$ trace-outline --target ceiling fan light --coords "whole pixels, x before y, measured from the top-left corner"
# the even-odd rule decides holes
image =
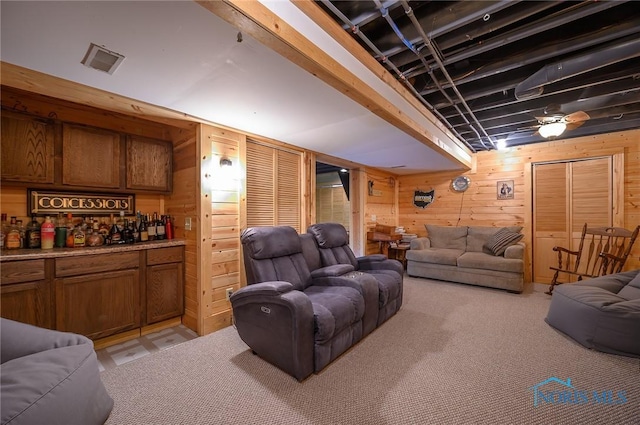
[[[546,124],[540,126],[539,131],[540,135],[545,138],[554,137],[560,136],[566,129],[566,124],[562,122],[554,122]]]

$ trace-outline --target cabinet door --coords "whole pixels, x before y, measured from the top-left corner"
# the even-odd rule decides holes
[[[140,327],[141,323],[140,312],[140,294],[139,273],[138,269],[134,269],[65,278],[56,280],[56,324],[58,330],[78,333],[93,339],[97,339]]]
[[[34,119],[3,111],[1,121],[1,138],[0,142],[1,156],[1,180],[10,181],[36,183],[54,183],[54,133],[53,125],[38,121]]]
[[[146,190],[170,192],[172,187],[172,144],[168,142],[129,136],[127,140],[127,151],[126,160],[127,164],[126,183],[126,189]]]
[[[120,187],[120,134],[105,130],[64,124],[63,129],[63,164],[62,181],[64,185],[81,186],[96,188],[109,188],[116,189]]]
[[[149,324],[182,315],[184,310],[183,293],[183,263],[173,263],[147,267],[146,310],[146,324]]]
[[[45,262],[54,260],[35,259],[37,260],[13,261],[3,262],[0,268],[0,312],[4,318],[47,328],[53,328],[51,289],[50,278],[45,270],[50,269]]]
[[[53,324],[51,306],[52,302],[51,297],[50,281],[45,280],[41,281],[29,282],[9,285],[2,285],[0,289],[0,308],[2,313],[2,317],[8,319],[41,327],[53,329]]]

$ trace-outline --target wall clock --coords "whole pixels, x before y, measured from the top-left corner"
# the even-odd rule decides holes
[[[470,182],[469,178],[465,176],[459,176],[452,180],[451,186],[454,191],[459,192],[463,192],[467,190],[469,186]]]

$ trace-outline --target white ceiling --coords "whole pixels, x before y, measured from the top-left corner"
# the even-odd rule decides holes
[[[245,34],[241,43],[237,41],[238,30],[194,2],[184,1],[2,1],[1,6],[1,45],[0,56],[2,61],[184,113],[220,124],[368,166],[386,169],[397,174],[406,174],[429,170],[461,169],[460,165],[401,131],[307,72]],[[112,76],[80,64],[91,42],[126,56],[125,60]],[[420,122],[428,120],[416,110],[409,110],[406,103],[398,106]],[[288,5],[274,1],[270,6],[275,10]],[[391,90],[386,85],[378,91]],[[307,28],[318,31],[305,22]]]

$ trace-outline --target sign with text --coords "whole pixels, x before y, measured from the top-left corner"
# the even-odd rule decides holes
[[[29,189],[28,194],[27,206],[29,215],[33,214],[40,215],[51,215],[59,213],[64,213],[98,215],[117,214],[121,211],[125,211],[125,215],[131,215],[135,213],[135,195],[131,194],[80,193],[78,192],[68,192],[48,191]]]

